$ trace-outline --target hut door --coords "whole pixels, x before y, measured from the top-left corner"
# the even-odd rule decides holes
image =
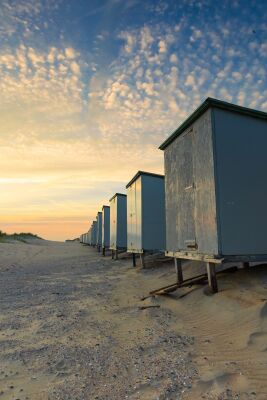
[[[127,227],[127,246],[129,250],[131,250],[135,249],[135,232],[136,228],[135,219],[135,182],[128,188],[127,193],[127,212],[128,216]]]
[[[180,230],[179,241],[179,249],[189,251],[197,249],[195,226],[195,197],[194,193],[195,189],[194,180],[193,153],[193,130],[190,130],[180,137],[180,143],[178,147],[178,151],[179,179],[178,183],[179,203],[178,207],[179,209],[179,226]]]
[[[115,197],[110,203],[110,247],[114,249],[117,245],[117,228],[116,224],[117,214],[116,216],[117,201]]]
[[[142,192],[141,185],[142,185],[141,181],[142,177],[139,177],[135,182],[135,249],[139,252],[142,248],[142,201],[141,190]]]

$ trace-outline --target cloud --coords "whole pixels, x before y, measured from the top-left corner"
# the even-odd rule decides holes
[[[112,147],[114,152],[123,146],[128,158],[139,157],[141,151],[143,161],[144,155],[153,152],[153,160],[157,159],[154,150],[167,135],[171,133],[206,97],[210,96],[251,106],[260,107],[265,95],[258,90],[250,91],[255,83],[254,77],[258,76],[257,88],[262,85],[263,77],[263,71],[259,65],[253,67],[242,62],[247,51],[239,46],[239,50],[235,50],[236,44],[232,39],[230,47],[224,45],[222,38],[214,31],[207,32],[202,28],[194,28],[192,32],[198,44],[188,41],[184,47],[185,39],[183,32],[185,28],[185,22],[181,22],[179,28],[161,25],[154,26],[150,25],[123,33],[124,40],[123,51],[118,59],[113,61],[112,67],[107,74],[98,76],[98,87],[90,87],[89,115],[94,115],[93,121],[99,140],[107,145],[116,142],[116,146]],[[229,49],[234,48],[234,57],[240,61],[238,65],[231,57],[222,63],[217,52],[223,50],[225,46],[225,54]],[[125,50],[129,37],[134,37],[134,44],[129,52]],[[246,87],[241,90],[240,85],[247,75]],[[130,144],[132,154],[128,153],[128,149],[126,144]],[[190,50],[188,46],[198,46]],[[159,53],[160,45],[164,52]],[[201,57],[205,52],[206,58]]]
[[[43,64],[44,62],[44,55],[37,52],[31,47],[30,47],[27,52],[27,56],[30,61],[31,61],[33,66],[36,67],[39,65],[37,64]]]
[[[233,78],[238,81],[240,81],[242,78],[242,74],[241,73],[237,71],[233,71],[232,74]]]
[[[145,27],[141,29],[140,36],[141,51],[142,49],[143,51],[150,47],[150,46],[154,41],[154,40],[149,27],[147,26],[145,26]]]
[[[158,44],[159,52],[160,53],[166,53],[167,49],[167,46],[165,41],[161,39]]]
[[[195,84],[195,79],[193,75],[191,74],[190,74],[186,77],[185,84],[186,86],[190,86],[194,87],[196,83]]]
[[[55,60],[57,49],[55,47],[51,47],[49,53],[48,51],[47,59],[49,63],[53,64]]]
[[[69,47],[65,49],[65,54],[68,59],[74,59],[76,56],[75,52],[73,48],[72,48]]]
[[[128,32],[121,32],[118,37],[126,42],[124,46],[124,48],[125,52],[129,54],[132,53],[133,50],[136,43],[136,39],[134,35]]]
[[[170,62],[175,64],[178,63],[178,59],[177,55],[173,53],[174,54],[171,54],[170,58]]]
[[[76,77],[80,75],[80,69],[77,62],[67,59],[63,50],[52,47],[45,52],[41,52],[31,47],[21,45],[12,52],[0,52],[0,89],[2,94],[0,100],[0,111],[2,122],[0,129],[1,137],[0,141],[7,141],[11,138],[26,142],[29,137],[33,140],[37,140],[46,133],[47,137],[59,137],[71,130],[74,124],[81,125],[78,121],[82,108],[82,101],[81,94],[83,86],[82,82]],[[63,57],[58,61],[59,55]],[[16,114],[16,118],[11,117]]]
[[[219,94],[220,98],[227,101],[231,102],[232,100],[232,96],[226,88],[222,88],[221,90],[220,88]]]
[[[4,41],[8,41],[9,38],[17,36],[20,37],[33,37],[41,28],[44,25],[41,17],[42,13],[47,13],[48,16],[54,12],[61,4],[64,0],[58,0],[56,2],[49,0],[20,0],[14,1],[6,0],[2,0],[0,10],[0,38]]]
[[[193,29],[192,34],[190,38],[190,41],[193,42],[194,42],[202,37],[202,34],[201,30],[194,28]]]
[[[73,73],[74,74],[76,75],[80,75],[80,67],[78,63],[74,61],[72,61],[70,65],[70,68]]]

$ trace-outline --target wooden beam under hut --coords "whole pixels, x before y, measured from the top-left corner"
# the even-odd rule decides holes
[[[209,277],[207,273],[199,275],[198,275],[184,280],[180,283],[177,282],[154,290],[149,292],[149,296],[143,298],[142,300],[146,299],[148,297],[155,295],[163,295],[171,293],[182,287],[189,287],[195,285],[201,284],[205,284],[209,281]],[[230,267],[218,272],[217,273],[217,274],[221,274],[225,273],[234,272],[238,270],[238,268],[234,266],[235,267]]]

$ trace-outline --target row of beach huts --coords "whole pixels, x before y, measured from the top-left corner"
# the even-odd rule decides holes
[[[81,235],[79,242],[94,246],[105,255],[107,250],[111,251],[112,258],[117,259],[120,252],[125,251],[133,254],[133,265],[136,265],[136,253],[140,256],[141,265],[144,266],[146,253],[164,252],[166,256],[174,258],[178,284],[183,284],[183,260],[206,261],[209,286],[213,292],[217,292],[216,265],[241,261],[246,268],[252,262],[267,261],[267,113],[235,105],[208,97],[160,147],[164,151],[165,175],[160,175],[139,170],[126,186],[127,194],[117,193],[109,200],[109,205],[103,205],[87,232]]]

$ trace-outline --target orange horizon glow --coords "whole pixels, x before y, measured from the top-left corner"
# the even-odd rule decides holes
[[[71,222],[51,223],[38,223],[40,222],[32,223],[28,222],[24,223],[4,224],[1,225],[2,231],[8,234],[21,233],[32,233],[37,235],[43,239],[47,240],[60,241],[64,241],[67,239],[72,239],[79,238],[80,234],[88,231],[89,224],[86,220],[79,222]]]
[[[10,171],[10,177],[0,178],[0,184],[2,189],[0,203],[0,230],[9,234],[25,232],[36,234],[44,239],[60,241],[77,238],[83,233],[87,232],[98,211],[101,211],[103,205],[109,205],[109,200],[115,192],[126,192],[125,185],[132,177],[136,173],[138,160],[132,160],[128,168],[120,169],[120,161],[105,158],[97,161],[93,176],[83,170],[70,173],[68,164],[66,172],[59,171],[53,175],[47,175],[45,170],[35,172],[34,167],[35,160],[28,159],[32,164],[32,174],[22,175],[23,167],[21,171],[21,176],[14,171]],[[142,167],[147,170],[161,173],[163,168],[162,161],[160,167],[155,164],[154,168],[144,157]],[[14,167],[20,164],[20,160],[14,158]],[[103,164],[97,174],[97,162]],[[85,164],[88,156],[89,163],[93,161],[89,156],[84,155]],[[66,165],[66,158],[61,158],[62,165]],[[126,161],[123,155],[119,158],[127,165]],[[104,163],[109,173],[104,172]],[[158,154],[162,158],[162,153],[157,150]],[[93,170],[90,166],[84,169]],[[26,147],[24,155],[28,153]],[[158,159],[154,155],[152,160]]]

